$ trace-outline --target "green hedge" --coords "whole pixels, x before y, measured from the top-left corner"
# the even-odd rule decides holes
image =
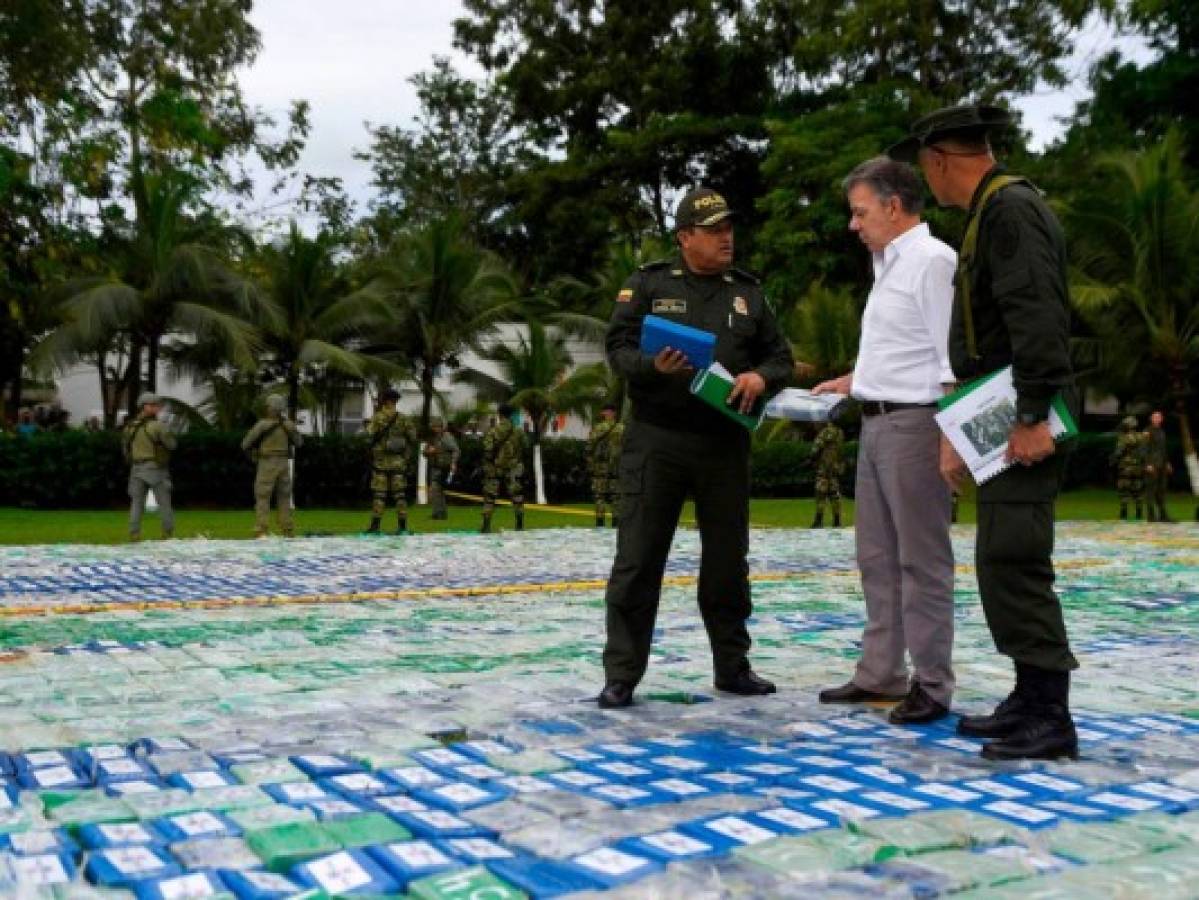
[[[105,508],[125,505],[127,474],[116,433],[71,432],[39,434],[28,438],[0,435],[0,506],[51,508]],[[177,502],[182,506],[227,507],[251,504],[253,467],[240,450],[241,433],[199,431],[181,435],[171,468]],[[309,437],[297,458],[296,500],[300,507],[354,507],[368,502],[368,446],[363,435]],[[753,495],[764,497],[811,496],[814,478],[808,442],[776,442],[755,447],[753,457]],[[591,494],[584,441],[554,438],[543,443],[543,462],[550,502],[586,501]],[[1114,485],[1114,474],[1108,462],[1116,438],[1110,434],[1082,434],[1069,465],[1068,487]],[[481,492],[480,440],[468,438],[461,440],[462,456],[454,489],[473,494]],[[852,493],[856,444],[848,441],[843,486],[847,495]],[[1179,447],[1174,446],[1176,487],[1182,487],[1185,479]],[[532,497],[532,449],[526,459],[526,496]]]

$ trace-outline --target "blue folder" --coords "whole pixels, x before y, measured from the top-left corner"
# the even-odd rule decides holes
[[[690,365],[699,370],[705,370],[712,364],[716,338],[712,333],[657,316],[646,315],[643,322],[641,341],[641,350],[644,355],[655,356],[665,347],[681,351],[685,354]]]

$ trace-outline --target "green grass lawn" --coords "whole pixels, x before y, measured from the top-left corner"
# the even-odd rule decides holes
[[[85,543],[109,544],[127,541],[127,512],[123,510],[34,510],[0,507],[0,544]],[[240,539],[252,537],[254,515],[249,508],[233,510],[189,509],[176,510],[176,536],[182,538]],[[751,522],[757,527],[807,527],[812,523],[814,504],[810,498],[794,499],[755,499],[751,505]],[[298,534],[351,534],[363,531],[369,520],[369,510],[305,509],[296,512]],[[1115,520],[1118,506],[1113,490],[1082,490],[1063,494],[1058,503],[1059,520]],[[478,507],[451,506],[449,522],[435,522],[430,519],[428,507],[413,507],[409,526],[417,533],[477,530],[481,522]],[[525,524],[530,528],[571,527],[594,527],[590,507],[583,504],[569,504],[570,513],[529,507]],[[1169,507],[1174,519],[1193,521],[1196,501],[1183,493],[1171,496]],[[511,509],[502,508],[496,512],[495,525],[502,530],[513,526]],[[148,514],[142,532],[149,539],[157,537],[159,526],[156,514]],[[967,523],[975,521],[974,503],[964,498],[960,510],[960,522]],[[853,520],[853,501],[843,501],[843,525],[851,525]],[[385,526],[395,528],[394,512],[384,519]],[[691,505],[684,512],[684,520],[694,519]]]

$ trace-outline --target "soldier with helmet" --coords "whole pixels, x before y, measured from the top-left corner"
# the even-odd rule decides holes
[[[444,421],[440,418],[435,417],[430,420],[431,435],[423,450],[428,466],[428,488],[433,520],[448,520],[445,488],[452,480],[457,468],[460,452],[457,442],[452,435],[447,432]]]
[[[600,419],[593,425],[588,437],[588,460],[591,470],[597,529],[604,527],[606,513],[610,508],[612,528],[619,527],[619,514],[616,504],[617,476],[623,432],[623,426],[617,418],[617,406],[607,402],[601,409]]]
[[[505,486],[513,505],[516,531],[522,530],[524,522],[523,467],[525,445],[524,432],[512,422],[513,409],[510,404],[503,403],[498,406],[497,420],[483,437],[483,512],[482,533],[489,533],[492,529],[492,519],[501,484]]]
[[[830,506],[833,527],[841,527],[841,499],[840,480],[845,468],[844,451],[844,433],[838,425],[829,420],[821,429],[812,446],[811,455],[816,465],[815,488],[815,517],[812,524],[813,529],[823,527],[825,505]]]
[[[244,437],[241,447],[256,464],[256,476],[254,485],[255,507],[255,538],[263,538],[268,535],[271,498],[274,497],[280,529],[285,537],[294,537],[294,525],[292,511],[292,484],[290,461],[295,449],[302,445],[303,439],[295,424],[286,417],[286,400],[278,394],[271,394],[265,400],[266,413]]]
[[[372,517],[366,533],[380,534],[383,514],[389,497],[394,501],[397,514],[397,534],[408,534],[407,503],[407,476],[411,461],[418,447],[417,435],[414,427],[408,419],[399,413],[397,406],[400,393],[388,387],[380,396],[381,407],[367,424],[366,431],[370,439],[371,469]]]
[[[137,398],[140,413],[125,424],[122,433],[122,448],[125,459],[130,465],[128,492],[131,499],[129,530],[131,540],[138,541],[141,537],[141,525],[147,493],[152,490],[160,512],[163,538],[172,538],[174,531],[174,514],[172,504],[169,465],[170,455],[177,445],[176,436],[157,419],[163,405],[162,397],[150,392],[144,392]]]
[[[1117,469],[1117,493],[1119,501],[1119,518],[1125,521],[1128,517],[1128,508],[1130,503],[1134,506],[1135,520],[1141,520],[1145,486],[1147,447],[1146,435],[1138,429],[1135,416],[1127,416],[1122,420],[1115,448],[1110,459],[1111,465]]]

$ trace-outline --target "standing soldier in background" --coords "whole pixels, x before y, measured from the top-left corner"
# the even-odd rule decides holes
[[[1131,501],[1134,505],[1135,519],[1139,521],[1142,517],[1142,504],[1145,486],[1146,458],[1146,436],[1138,430],[1135,417],[1129,416],[1123,419],[1115,448],[1109,461],[1117,470],[1117,492],[1119,500],[1119,518],[1125,521],[1128,517],[1128,506]]]
[[[162,408],[162,400],[158,395],[147,392],[141,394],[137,401],[141,411],[133,420],[125,424],[122,436],[122,447],[125,458],[131,465],[128,488],[131,501],[129,531],[131,540],[138,541],[141,537],[141,524],[147,492],[152,490],[160,512],[163,538],[173,538],[174,525],[169,464],[170,453],[176,446],[176,437],[156,419]]]
[[[588,437],[588,458],[591,469],[597,528],[604,527],[606,509],[612,509],[612,527],[618,527],[618,512],[616,506],[616,479],[623,428],[616,418],[617,407],[609,402],[601,408],[601,417],[593,426]]]
[[[389,495],[393,496],[397,513],[397,534],[408,534],[407,509],[407,474],[410,458],[419,444],[414,426],[395,408],[400,396],[396,390],[388,388],[380,396],[382,408],[375,413],[365,428],[369,436],[372,461],[371,491],[372,495],[372,518],[366,533],[380,533],[383,515]]]
[[[815,499],[816,510],[812,528],[823,528],[824,507],[826,503],[831,507],[834,527],[841,527],[841,505],[840,478],[844,470],[843,448],[844,444],[844,434],[838,426],[830,421],[820,431],[812,447],[811,456],[816,460]]]
[[[1169,479],[1174,470],[1169,462],[1166,438],[1163,426],[1164,418],[1161,410],[1154,410],[1150,417],[1150,425],[1146,432],[1146,462],[1145,471],[1148,478],[1148,502],[1147,509],[1149,521],[1172,522],[1166,510],[1165,504]]]
[[[271,499],[274,495],[280,529],[285,537],[294,537],[294,525],[292,511],[292,481],[289,462],[293,454],[293,448],[301,447],[303,440],[294,423],[285,417],[286,400],[281,396],[274,393],[265,399],[266,413],[244,437],[241,447],[257,465],[254,487],[255,505],[255,538],[268,537]]]
[[[523,476],[523,464],[525,444],[523,431],[511,422],[513,407],[503,402],[498,408],[498,419],[483,437],[483,512],[482,533],[490,533],[492,518],[501,483],[504,482],[514,510],[516,531],[523,530],[524,519]]]
[[[451,482],[459,460],[460,450],[454,438],[446,431],[444,420],[433,417],[430,421],[431,436],[423,451],[428,465],[428,487],[433,520],[448,520],[448,513],[444,488]]]

